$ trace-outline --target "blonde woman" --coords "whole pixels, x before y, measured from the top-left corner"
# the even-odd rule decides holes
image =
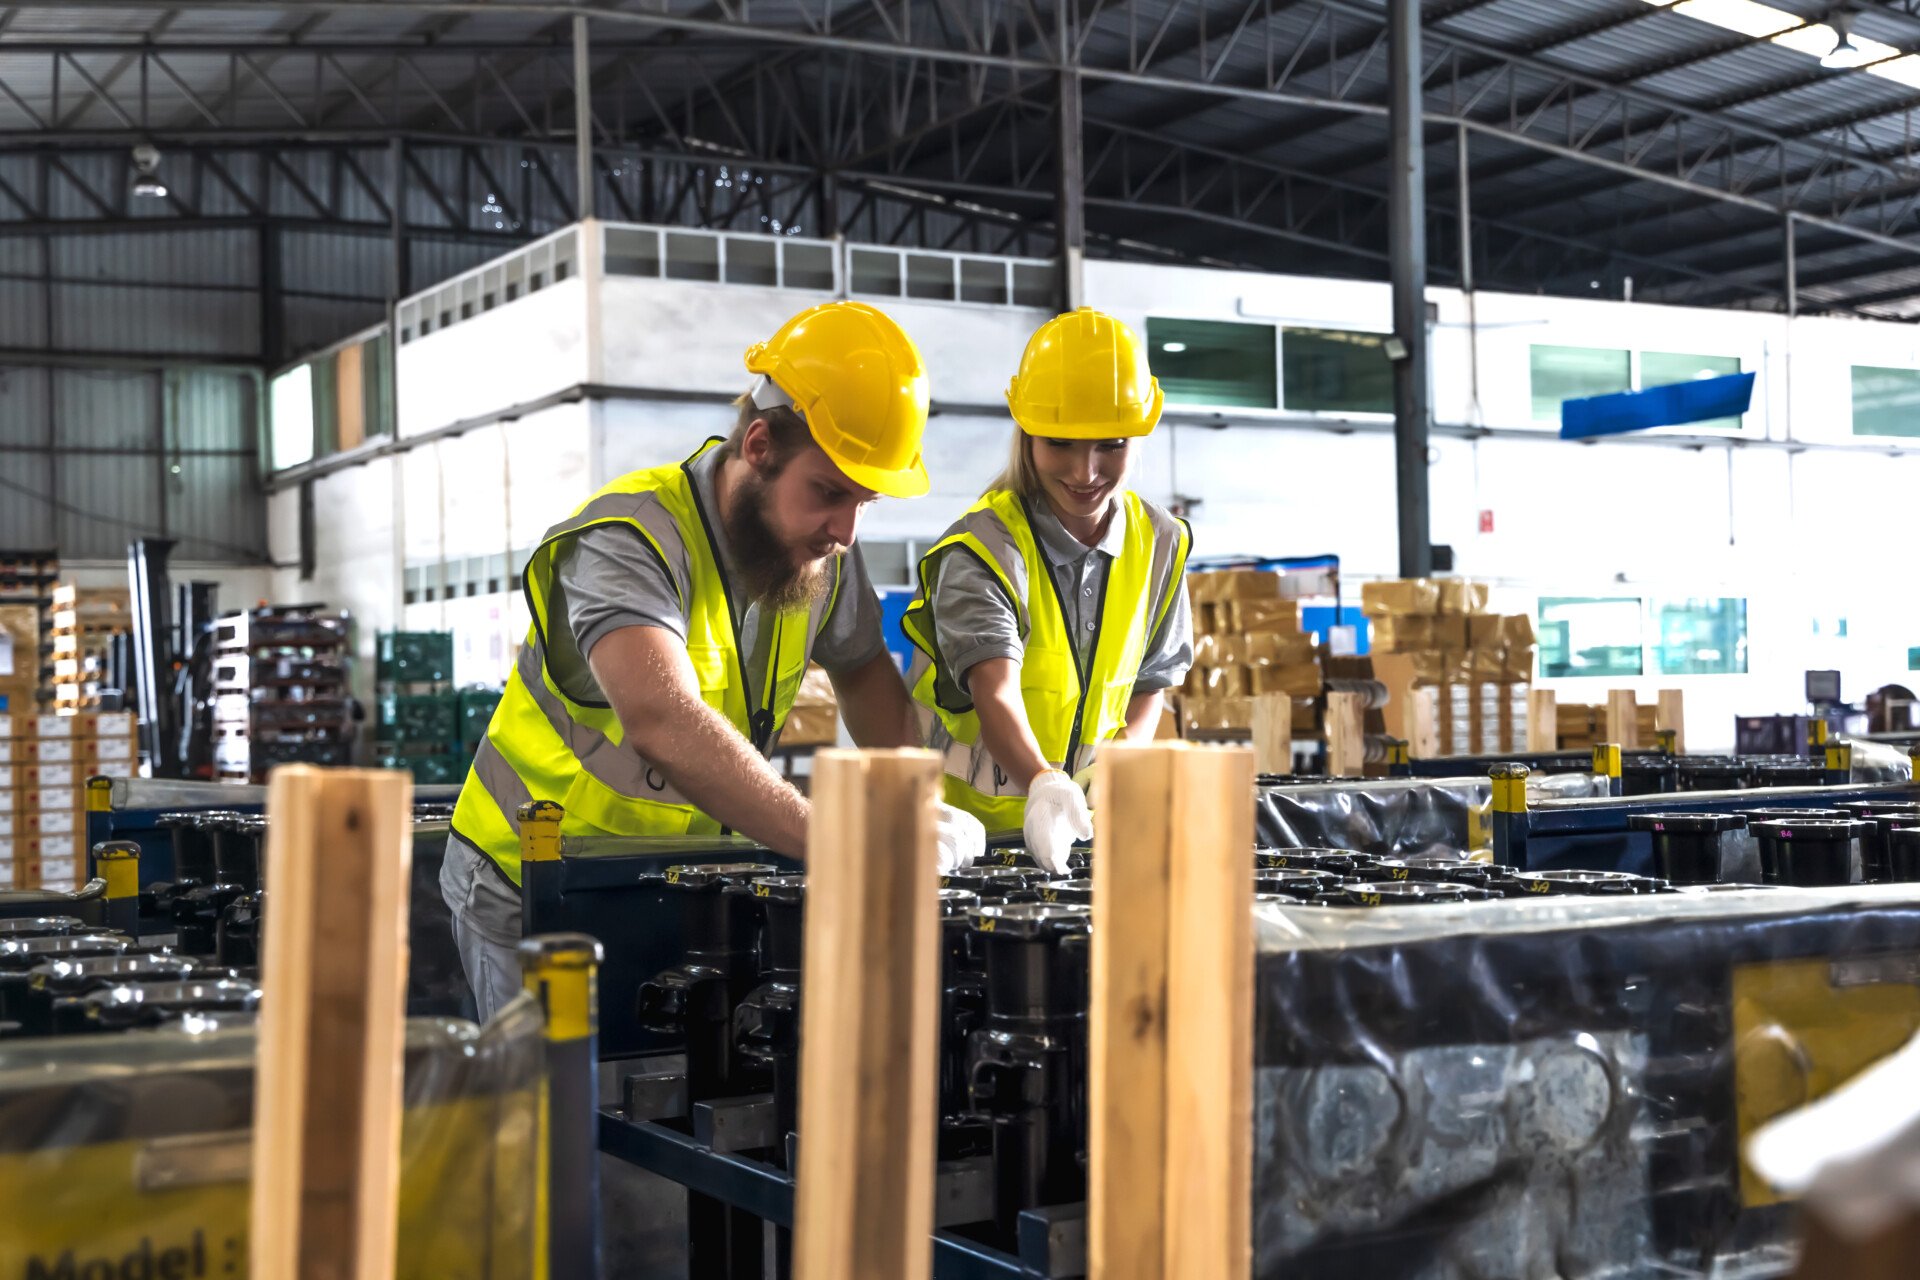
[[[1181,683],[1192,660],[1192,618],[1183,585],[1191,538],[1187,524],[1129,490],[1142,442],[1159,420],[1163,399],[1142,343],[1126,324],[1084,307],[1052,319],[1031,337],[1006,397],[1016,425],[1008,467],[919,564],[919,591],[906,614],[906,630],[918,651],[911,682],[934,748],[944,753],[946,802],[979,817],[989,831],[1021,829],[1032,856],[1050,871],[1062,872],[1072,843],[1093,838],[1093,819],[1083,785],[1101,743],[1120,737],[1149,738],[1158,724],[1164,690]]]

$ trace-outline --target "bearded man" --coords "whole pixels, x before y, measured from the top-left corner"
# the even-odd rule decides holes
[[[921,736],[908,692],[883,640],[879,605],[854,538],[862,515],[878,497],[917,498],[930,488],[920,449],[928,412],[928,379],[917,347],[888,315],[860,302],[834,302],[798,314],[745,356],[752,379],[729,437],[712,439],[685,462],[634,472],[613,481],[545,535],[523,573],[533,626],[458,800],[440,882],[464,968],[484,1019],[512,998],[521,984],[514,948],[521,934],[519,805],[538,798],[563,805],[562,835],[658,836],[739,833],[785,855],[804,855],[810,805],[767,761],[810,660],[828,671],[851,738],[862,747],[919,747]],[[984,850],[985,832],[972,816],[942,805],[939,850],[943,870],[969,862]]]

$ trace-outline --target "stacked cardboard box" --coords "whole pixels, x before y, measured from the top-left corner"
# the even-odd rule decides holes
[[[31,714],[37,709],[40,684],[40,638],[39,609],[31,605],[0,605],[0,711],[17,715]]]
[[[132,777],[136,771],[135,716],[129,712],[66,714],[0,714],[0,887],[72,889],[85,881],[86,872],[85,788],[88,777]]]
[[[827,672],[816,664],[810,664],[804,675],[794,703],[785,720],[778,741],[782,747],[815,746],[831,746],[837,741],[838,729],[837,697]]]
[[[1604,703],[1599,705],[1555,703],[1558,731],[1557,749],[1570,751],[1588,749],[1596,744],[1611,740],[1608,731],[1608,708]],[[1636,746],[1647,747],[1657,742],[1658,708],[1653,703],[1635,706]]]
[[[54,703],[56,710],[69,713],[98,708],[101,690],[109,675],[109,649],[115,636],[129,634],[131,623],[129,594],[126,588],[82,588],[70,583],[55,587],[51,599],[52,658]]]
[[[1415,755],[1462,755],[1525,750],[1527,688],[1534,667],[1535,635],[1531,616],[1489,613],[1487,584],[1458,579],[1406,579],[1362,584],[1362,609],[1371,622],[1374,670],[1390,691],[1389,732],[1408,739]]]
[[[1283,694],[1293,699],[1293,731],[1297,737],[1318,733],[1316,703],[1323,685],[1317,636],[1301,631],[1298,602],[1281,598],[1278,574],[1245,569],[1188,574],[1187,585],[1195,621],[1195,659],[1180,697],[1186,730],[1243,732],[1251,729],[1253,697],[1266,694]]]

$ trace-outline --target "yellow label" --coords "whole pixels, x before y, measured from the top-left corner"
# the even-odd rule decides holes
[[[1057,890],[1047,888],[1042,890],[1042,901],[1049,903],[1058,903],[1058,895]]]
[[[0,1276],[10,1280],[112,1277],[242,1280],[249,1274],[246,1130],[235,1130],[207,1145],[223,1158],[201,1162],[208,1171],[196,1175],[193,1160],[169,1153],[182,1146],[181,1138],[103,1142],[0,1155],[0,1202],[10,1207],[0,1239]],[[404,1280],[526,1280],[531,1270],[530,1172],[535,1163],[534,1093],[527,1091],[409,1107],[404,1120],[396,1274]]]
[[[677,867],[667,868],[665,875],[665,881],[669,884],[675,884],[679,883],[681,876],[681,871]]]
[[[759,884],[755,884],[752,889],[755,897],[766,898],[770,896],[770,886]]]
[[[1551,883],[1544,881],[1534,881],[1529,883],[1528,888],[1529,892],[1537,894],[1546,894],[1551,892]]]
[[[1911,966],[1920,956],[1874,956],[1888,979],[1841,986],[1832,982],[1833,963],[1822,958],[1735,967],[1732,985],[1736,1114],[1740,1146],[1764,1122],[1825,1095],[1904,1043],[1920,1028],[1920,989],[1912,985]],[[1742,1201],[1749,1206],[1772,1204],[1784,1199],[1741,1160]]]
[[[1363,904],[1369,906],[1377,906],[1381,905],[1381,895],[1377,893],[1364,893],[1360,895]]]
[[[1409,874],[1408,869],[1402,867],[1392,869],[1392,878],[1396,880],[1405,880],[1409,879]]]
[[[1468,843],[1471,848],[1484,848],[1492,844],[1490,805],[1472,804],[1468,810]],[[1520,784],[1521,807],[1524,808],[1524,780]]]
[[[976,926],[979,932],[994,932],[995,920],[990,917],[983,917],[978,921]]]

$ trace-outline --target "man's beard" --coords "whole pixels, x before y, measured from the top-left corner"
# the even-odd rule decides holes
[[[810,606],[827,592],[832,556],[798,563],[764,518],[762,507],[767,498],[768,482],[773,478],[756,469],[749,471],[733,494],[732,508],[725,523],[740,589],[749,601],[778,612]]]

